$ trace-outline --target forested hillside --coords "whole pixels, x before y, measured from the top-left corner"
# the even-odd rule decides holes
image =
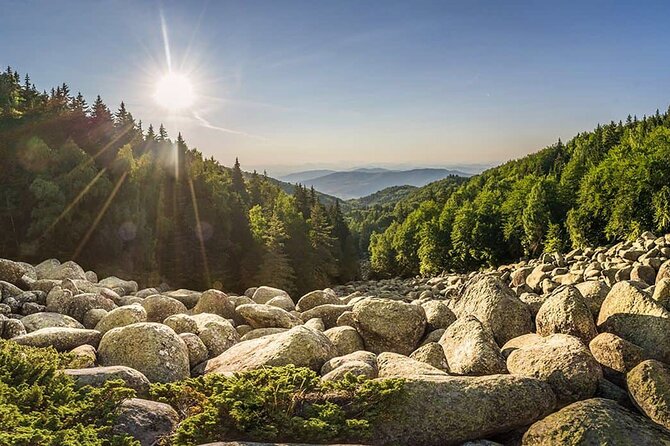
[[[349,200],[345,202],[346,210],[346,218],[353,233],[360,256],[367,256],[372,234],[384,232],[394,221],[402,221],[424,201],[429,200],[444,202],[458,186],[464,183],[468,178],[461,176],[451,175],[447,177],[420,188],[409,186],[402,186],[387,188],[376,193],[360,199]]]
[[[154,284],[164,280],[174,287],[208,288],[214,286],[236,291],[260,283],[301,292],[353,279],[359,274],[354,242],[337,203],[325,207],[313,191],[298,186],[292,196],[282,191],[274,180],[253,172],[245,178],[238,162],[230,169],[188,147],[180,133],[173,141],[163,126],[142,128],[123,104],[113,114],[99,96],[90,107],[81,94],[73,95],[66,84],[41,94],[27,75],[23,79],[10,68],[0,75],[0,234],[0,252],[5,256],[32,262],[50,257],[70,259],[105,274],[129,275]]]
[[[382,276],[432,274],[445,270],[462,270],[507,262],[525,255],[536,255],[544,251],[559,251],[573,246],[596,245],[617,239],[634,238],[646,230],[665,232],[670,231],[670,111],[664,114],[658,112],[641,120],[629,116],[626,121],[599,126],[593,131],[579,134],[565,144],[560,141],[534,154],[504,164],[473,177],[457,188],[441,188],[435,183],[414,192],[412,210],[408,213],[406,204],[400,201],[393,212],[377,209],[365,214],[363,221],[383,222],[372,236],[369,247],[373,271]],[[417,202],[423,192],[426,199]],[[434,195],[437,187],[442,193]]]

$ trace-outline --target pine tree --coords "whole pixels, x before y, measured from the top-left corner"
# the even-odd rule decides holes
[[[112,122],[112,115],[108,107],[104,103],[99,95],[98,95],[92,107],[91,114],[91,123],[96,126],[107,124]]]
[[[147,130],[147,131],[145,139],[147,141],[156,141],[156,135],[152,124],[150,124]]]
[[[264,237],[265,252],[263,255],[259,270],[255,278],[256,283],[275,287],[292,292],[295,288],[295,273],[284,250],[284,243],[288,237],[283,222],[279,219],[277,215],[273,214],[268,223],[267,232]]]
[[[126,129],[134,127],[134,120],[132,116],[126,109],[124,102],[122,101],[120,105],[118,110],[115,115],[116,121],[116,125],[121,128]]]
[[[525,236],[524,243],[528,254],[532,256],[536,255],[541,247],[550,219],[550,214],[547,202],[546,191],[543,182],[538,182],[532,189],[528,199],[526,207],[523,211],[522,218]]]
[[[164,142],[168,140],[168,135],[167,131],[162,123],[161,122],[159,129],[157,141]]]
[[[232,190],[239,195],[244,203],[249,203],[249,198],[245,183],[238,158],[236,157],[235,163],[232,170],[231,174]]]
[[[309,222],[309,237],[312,249],[314,280],[318,286],[326,286],[337,273],[337,262],[333,254],[333,249],[335,241],[332,235],[333,226],[329,223],[324,207],[319,203],[316,203],[311,210]]]

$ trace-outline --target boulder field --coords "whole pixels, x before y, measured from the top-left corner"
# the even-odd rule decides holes
[[[647,232],[635,240],[604,247],[577,249],[467,274],[445,273],[437,277],[354,282],[297,296],[270,286],[253,287],[238,295],[217,290],[172,290],[165,286],[141,289],[135,281],[112,277],[100,279],[74,262],[51,259],[35,265],[0,258],[0,337],[26,346],[49,347],[79,355],[88,368],[63,370],[79,385],[101,386],[108,380],[123,380],[139,397],[125,401],[115,428],[149,445],[168,435],[181,421],[173,407],[147,399],[150,383],[170,383],[206,374],[229,374],[291,364],[315,370],[323,383],[358,376],[368,380],[403,379],[403,391],[395,405],[384,408],[384,423],[375,425],[370,444],[425,445],[670,445],[670,235],[659,237]],[[253,445],[247,442],[227,442],[219,445]]]

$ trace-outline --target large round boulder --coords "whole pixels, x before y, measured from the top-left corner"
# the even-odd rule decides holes
[[[576,288],[569,286],[563,288],[549,297],[540,308],[537,314],[536,319],[537,333],[543,336],[559,333],[571,335],[579,338],[586,343],[598,335],[591,311]]]
[[[356,351],[364,350],[364,344],[363,340],[356,330],[350,326],[337,326],[324,331],[324,335],[328,337],[333,344],[337,352],[338,356],[343,356]]]
[[[644,349],[647,356],[665,362],[670,362],[670,312],[652,298],[645,292],[630,282],[623,281],[614,285],[602,305],[598,318],[598,326],[600,331],[610,332]]]
[[[550,384],[556,395],[559,405],[566,405],[572,402],[593,397],[603,376],[601,367],[583,343],[577,338],[569,335],[555,334],[537,340],[512,351],[507,360],[507,367],[511,374],[535,377],[543,380]]]
[[[198,335],[208,349],[209,357],[215,357],[219,355],[235,344],[240,341],[240,337],[234,326],[228,320],[224,319],[220,316],[208,313],[200,313],[191,317],[196,322],[197,326]]]
[[[233,319],[235,316],[235,306],[228,296],[228,295],[221,291],[213,289],[211,289],[202,293],[198,300],[197,304],[192,308],[192,314],[207,313],[215,314],[227,319]]]
[[[102,387],[105,382],[113,380],[122,380],[126,386],[133,389],[141,396],[147,396],[149,393],[150,382],[142,373],[132,368],[124,366],[111,366],[107,367],[94,367],[78,369],[64,369],[63,373],[73,378],[78,387],[88,386],[97,387]]]
[[[449,372],[449,367],[445,355],[444,350],[440,344],[436,342],[429,342],[416,349],[410,356],[410,358],[427,364],[440,370],[447,372]]]
[[[645,359],[645,354],[643,349],[611,333],[601,333],[592,340],[589,344],[589,349],[596,360],[601,364],[604,373],[607,378],[617,383],[621,382],[626,374]]]
[[[365,344],[366,349],[375,353],[380,353],[386,351],[408,355],[416,348],[424,333],[426,326],[425,312],[421,306],[388,299],[376,298],[370,298],[356,303],[352,308],[353,325],[362,337]]]
[[[180,302],[189,309],[194,308],[197,304],[203,293],[197,291],[185,289],[177,289],[179,290],[168,291],[161,294],[163,295],[172,298]]]
[[[628,373],[626,379],[627,388],[636,405],[650,418],[655,422],[663,426],[667,429],[670,429],[670,370],[667,365],[655,360],[647,360],[639,364]]]
[[[143,300],[141,305],[143,306],[147,314],[147,321],[162,323],[166,318],[175,314],[187,313],[188,309],[183,303],[176,299],[165,295],[155,295],[147,297]]]
[[[122,306],[114,309],[102,316],[99,322],[95,325],[95,329],[104,334],[111,329],[128,325],[147,321],[147,312],[140,304],[133,304],[132,305]]]
[[[383,421],[373,426],[375,442],[382,444],[395,444],[421,446],[440,445],[459,445],[466,441],[489,437],[522,428],[549,414],[555,408],[555,397],[549,385],[537,379],[510,375],[494,375],[481,377],[425,376],[407,379],[403,384],[399,399],[383,409],[382,417]]]
[[[483,324],[491,330],[498,345],[502,345],[512,338],[531,332],[532,322],[530,310],[501,279],[491,276],[478,276],[471,280],[462,296],[455,299],[452,305],[452,309],[458,318],[468,315],[473,315]]]
[[[13,338],[12,341],[24,345],[36,347],[52,347],[59,351],[68,351],[85,344],[89,344],[95,347],[100,341],[101,334],[97,331],[79,328],[59,327],[47,327]]]
[[[286,296],[290,298],[290,295],[285,291],[280,289],[267,286],[261,286],[256,288],[251,298],[255,303],[260,304],[266,304],[268,301],[277,296],[282,295]]]
[[[205,368],[205,373],[218,373],[243,371],[272,366],[280,366],[292,364],[298,367],[307,367],[318,371],[325,362],[337,354],[333,345],[323,333],[303,326],[297,326],[285,332],[238,343],[233,346],[215,358],[209,360]]]
[[[601,306],[610,290],[610,288],[604,280],[590,280],[575,285],[575,286],[582,296],[583,299],[589,308],[594,318],[597,318]]]
[[[611,400],[599,398],[594,398],[583,401],[576,402],[532,424],[523,437],[522,446],[566,446],[589,445],[635,446],[648,445],[670,445],[670,432],[638,415],[633,413]]]
[[[353,308],[351,305],[341,304],[324,304],[315,307],[303,312],[300,317],[304,321],[315,318],[320,318],[323,322],[326,329],[339,325],[339,319],[344,313],[348,312]]]
[[[34,267],[26,263],[13,261],[6,259],[0,259],[0,280],[16,285],[20,285],[22,276],[27,275],[33,279],[37,279],[37,275]]]
[[[268,328],[272,327],[285,328],[291,328],[302,323],[300,319],[287,311],[281,308],[264,304],[244,304],[236,307],[236,312],[243,317],[247,324],[255,328]]]
[[[507,369],[505,361],[490,329],[483,325],[474,315],[466,315],[449,326],[439,341],[443,349],[449,369],[451,374],[478,376],[506,373]]]
[[[98,355],[99,363],[104,366],[123,365],[133,368],[141,372],[152,382],[169,382],[184,379],[190,377],[188,349],[183,340],[171,329],[163,324],[153,323],[138,323],[116,328],[109,331],[103,336],[98,349]]]
[[[136,398],[132,398],[124,401],[120,406],[112,428],[112,433],[119,435],[127,434],[137,440],[141,446],[152,446],[160,444],[174,431],[179,421],[179,415],[169,404]]]
[[[54,327],[78,328],[83,329],[84,327],[82,324],[73,318],[64,314],[48,312],[39,312],[41,313],[36,313],[23,317],[21,320],[25,328],[28,333],[36,331],[43,328]]]
[[[445,302],[436,300],[432,300],[421,304],[425,312],[427,323],[427,330],[431,331],[439,329],[445,329],[455,321],[457,318]]]
[[[447,373],[442,370],[432,366],[427,363],[399,354],[390,352],[384,352],[377,356],[378,372],[379,378],[395,378],[410,379],[412,378],[419,379],[430,376],[434,376],[447,377]]]
[[[309,292],[300,298],[297,303],[296,308],[298,311],[303,312],[318,306],[328,304],[341,304],[343,303],[332,290],[328,289],[326,290],[317,290]]]

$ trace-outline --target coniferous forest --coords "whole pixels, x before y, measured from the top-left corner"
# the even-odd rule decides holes
[[[180,133],[173,139],[162,124],[157,128],[135,120],[123,103],[112,112],[98,95],[92,105],[64,84],[48,92],[39,92],[30,79],[9,68],[0,75],[0,213],[0,250],[2,256],[36,263],[46,258],[70,259],[102,273],[139,278],[141,282],[155,284],[165,281],[171,286],[204,289],[212,287],[238,291],[260,283],[299,293],[355,279],[358,275],[358,254],[339,203],[321,204],[315,191],[297,185],[290,196],[265,175],[243,173],[237,160],[232,168],[227,168],[188,145]]]
[[[464,271],[483,266],[499,265],[526,256],[535,256],[544,252],[566,251],[572,247],[595,246],[639,236],[645,230],[661,233],[670,231],[670,110],[641,118],[628,116],[626,120],[598,126],[594,131],[580,133],[565,144],[561,141],[538,152],[491,169],[466,181],[446,179],[414,191],[394,205],[376,206],[353,214],[352,227],[367,233],[373,228],[369,247],[372,271],[380,277],[436,274],[444,270]]]

